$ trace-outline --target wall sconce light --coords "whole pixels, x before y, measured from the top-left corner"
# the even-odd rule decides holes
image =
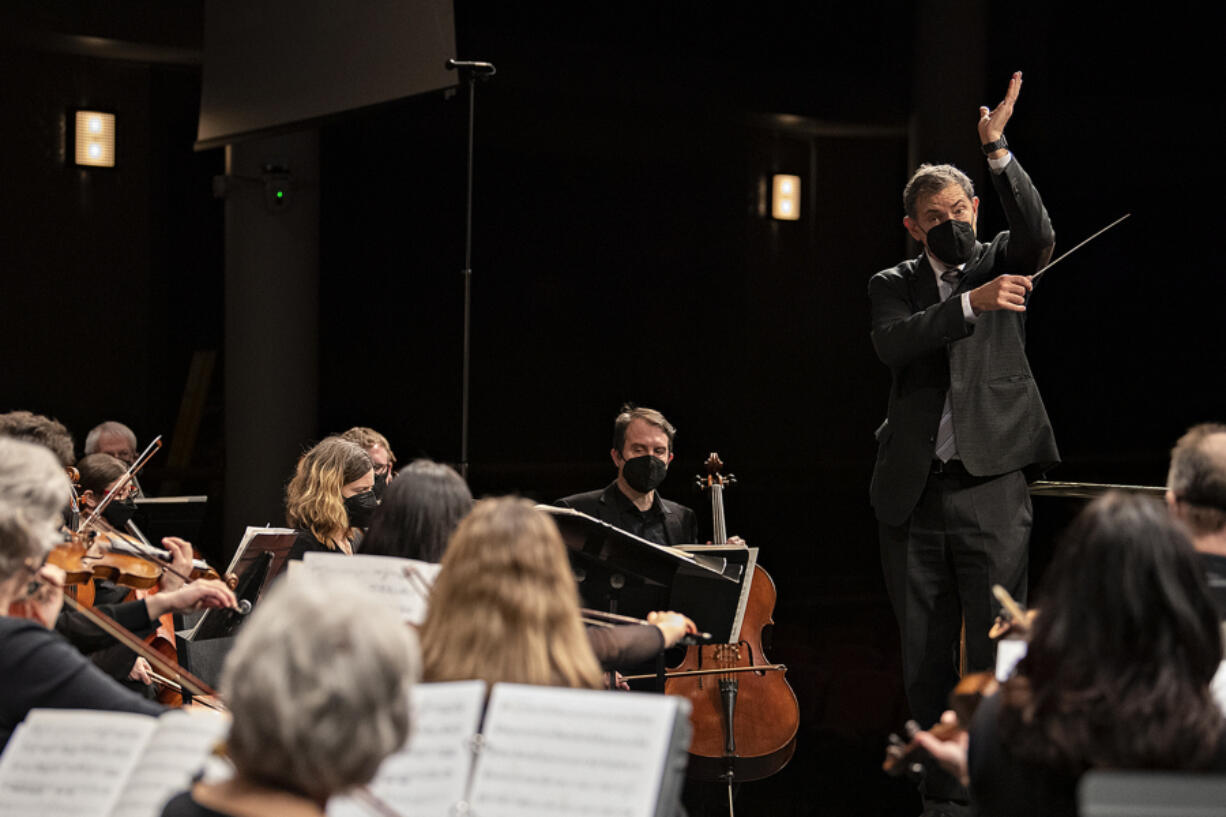
[[[94,167],[115,167],[115,115],[96,111],[78,110],[75,114],[74,143],[74,163],[79,166]]]
[[[777,220],[798,220],[800,216],[800,177],[795,175],[775,174],[773,178],[772,191],[772,205],[771,209],[772,217]]]

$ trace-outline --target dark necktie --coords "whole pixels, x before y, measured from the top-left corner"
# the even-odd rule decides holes
[[[951,395],[947,392],[941,417],[939,422],[934,453],[939,460],[945,462],[956,456],[957,452],[952,415]],[[956,268],[951,268],[940,274],[941,280],[949,285],[951,294],[957,287],[963,271]]]

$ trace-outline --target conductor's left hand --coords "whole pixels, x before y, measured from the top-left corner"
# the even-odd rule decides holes
[[[1000,139],[1007,123],[1011,117],[1022,86],[1022,72],[1018,71],[1012,75],[1004,98],[994,109],[990,110],[985,106],[979,107],[979,117],[978,130],[981,144],[989,144]]]

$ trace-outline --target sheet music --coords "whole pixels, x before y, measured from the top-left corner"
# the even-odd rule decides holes
[[[304,555],[302,573],[311,576],[324,583],[346,582],[357,585],[364,591],[398,611],[403,621],[419,626],[425,619],[429,591],[439,570],[439,565],[416,560],[395,557],[357,554],[353,555],[331,552],[309,552]]]
[[[136,765],[140,771],[128,780],[110,817],[157,817],[170,797],[188,787],[195,775],[204,765],[215,746],[225,738],[229,728],[229,719],[219,712],[174,710],[158,717],[157,727]]]
[[[0,817],[84,817],[109,815],[146,742],[157,726],[157,718],[140,714],[83,710],[36,710],[31,711],[0,757]]]
[[[374,795],[400,813],[417,817],[450,817],[453,805],[464,799],[472,757],[469,741],[478,729],[487,686],[481,681],[458,682],[415,685],[412,694],[412,732],[405,748],[385,760],[369,787]],[[370,817],[369,809],[347,796],[330,800],[327,810],[328,817]]]
[[[1028,643],[1025,639],[1002,638],[996,642],[996,659],[995,676],[997,681],[1002,683],[1008,680],[1013,674],[1016,666],[1027,653]]]
[[[248,526],[245,530],[244,534],[227,569],[226,574],[234,574],[240,561],[254,538],[258,535],[294,535],[296,531],[289,528],[255,527]]]
[[[1211,692],[1219,707],[1226,714],[1226,659],[1219,664],[1218,670],[1215,674],[1211,682]]]
[[[637,693],[621,693],[500,684],[494,686],[484,730],[484,747],[477,758],[470,800],[473,813],[482,817],[574,817],[653,817],[656,807],[666,755],[682,702],[674,697]]]

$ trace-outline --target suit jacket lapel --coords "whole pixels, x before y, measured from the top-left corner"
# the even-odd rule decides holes
[[[980,263],[988,249],[988,245],[977,243],[973,258],[967,263],[957,285],[952,294],[959,294],[987,282],[984,278],[985,272],[990,275],[990,270],[983,271],[979,269]]]

